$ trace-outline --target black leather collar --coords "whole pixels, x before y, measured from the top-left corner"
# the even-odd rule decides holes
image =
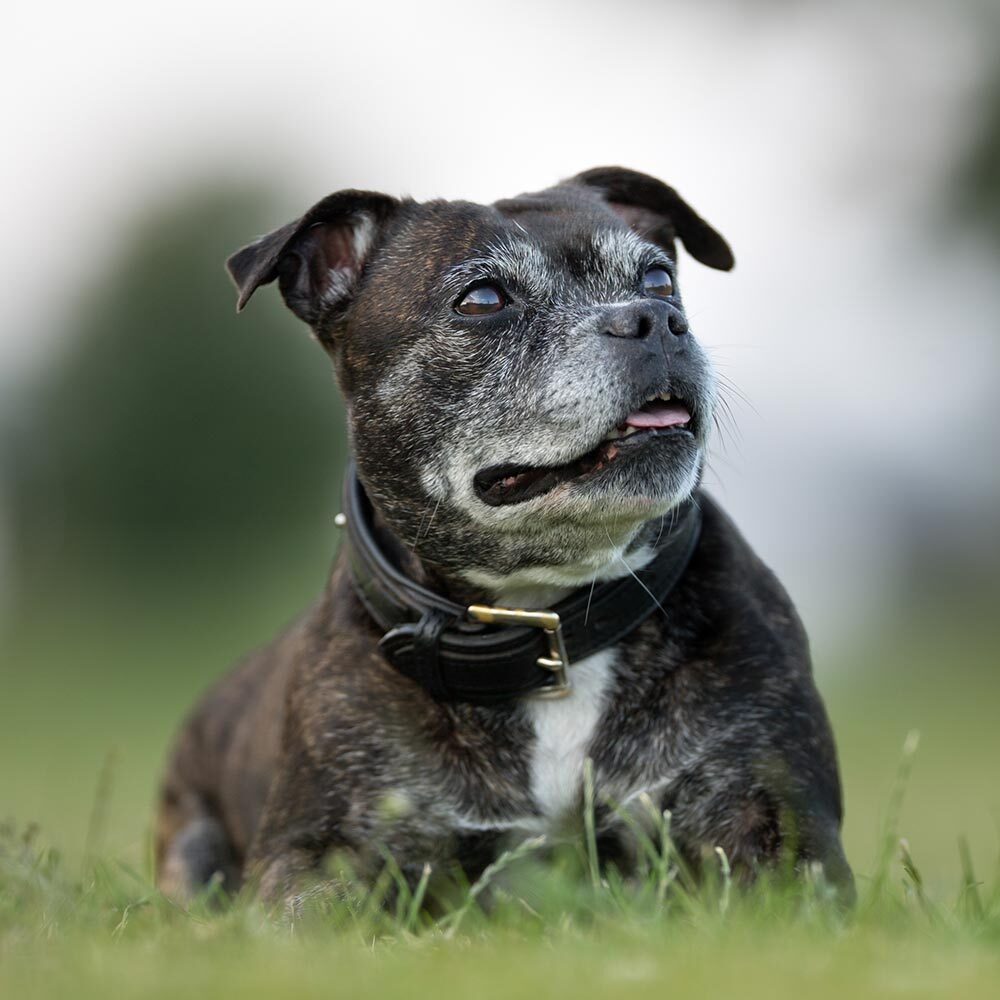
[[[701,515],[696,503],[688,502],[675,514],[671,529],[662,533],[652,562],[632,576],[578,589],[548,612],[525,612],[474,605],[467,607],[453,602],[407,578],[380,547],[374,531],[372,506],[351,464],[346,473],[344,507],[350,570],[355,593],[384,634],[378,645],[393,667],[425,688],[436,700],[488,705],[528,696],[558,697],[571,692],[573,664],[625,638],[664,601],[685,570],[696,547],[701,531]]]

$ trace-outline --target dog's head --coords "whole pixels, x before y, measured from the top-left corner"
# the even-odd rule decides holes
[[[277,280],[287,306],[310,326],[333,360],[348,409],[352,447],[366,491],[399,540],[429,568],[487,591],[539,585],[572,586],[621,573],[621,562],[642,547],[643,531],[690,495],[701,474],[715,397],[713,371],[688,326],[678,289],[675,238],[700,262],[724,270],[734,265],[728,244],[673,189],[651,177],[621,168],[598,168],[549,189],[484,206],[465,202],[416,202],[355,190],[333,193],[296,221],[240,249],[228,262],[242,308],[260,285]]]

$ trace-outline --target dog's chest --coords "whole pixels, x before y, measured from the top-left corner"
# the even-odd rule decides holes
[[[613,688],[616,649],[600,651],[570,667],[572,690],[570,696],[554,700],[529,700],[525,704],[535,737],[530,758],[530,791],[544,826],[550,826],[570,814],[578,814],[581,803],[584,766]]]

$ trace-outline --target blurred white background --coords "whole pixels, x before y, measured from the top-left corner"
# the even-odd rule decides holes
[[[901,1],[880,4],[580,2],[375,4],[301,3],[227,5],[182,0],[169,4],[17,5],[7,12],[0,49],[3,213],[0,420],[18,407],[71,324],[81,292],[109,265],[123,228],[153,200],[207,172],[237,184],[262,178],[282,190],[289,219],[328,191],[353,186],[410,194],[489,200],[544,186],[587,167],[618,162],[671,182],[731,240],[738,269],[723,275],[683,261],[682,284],[693,327],[748,403],[733,397],[737,428],[717,450],[708,483],[785,581],[819,642],[876,617],[947,522],[950,546],[968,548],[968,559],[994,558],[983,526],[995,526],[1000,480],[992,386],[998,367],[996,252],[976,231],[951,226],[945,206],[960,157],[974,139],[979,101],[997,53],[976,7]]]

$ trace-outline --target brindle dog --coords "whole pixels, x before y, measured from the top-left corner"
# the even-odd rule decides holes
[[[840,844],[841,791],[831,730],[811,673],[806,634],[784,589],[716,504],[698,488],[717,396],[712,368],[689,328],[677,287],[675,237],[699,262],[724,270],[734,265],[729,245],[673,189],[651,177],[621,168],[599,168],[543,191],[485,205],[443,201],[421,203],[353,189],[330,195],[295,222],[256,240],[228,261],[242,308],[260,285],[277,280],[286,305],[309,326],[331,359],[347,406],[351,450],[384,547],[411,578],[457,602],[546,609],[572,591],[641,571],[680,506],[693,499],[703,513],[700,540],[682,577],[659,607],[626,637],[569,667],[572,690],[563,700],[517,698],[491,705],[441,701],[394,668],[377,645],[382,635],[356,593],[342,552],[317,603],[288,631],[227,675],[201,702],[178,738],[163,785],[157,833],[158,879],[166,893],[188,898],[216,875],[232,891],[249,879],[266,900],[286,901],[321,876],[325,857],[343,851],[356,873],[371,877],[387,848],[406,872],[460,864],[471,879],[513,838],[540,831],[555,837],[579,827],[584,760],[592,759],[599,839],[606,856],[626,865],[631,837],[618,809],[649,793],[658,809],[670,809],[675,846],[692,865],[717,846],[747,874],[790,854],[800,867],[821,865],[827,879],[850,897],[852,877]]]

